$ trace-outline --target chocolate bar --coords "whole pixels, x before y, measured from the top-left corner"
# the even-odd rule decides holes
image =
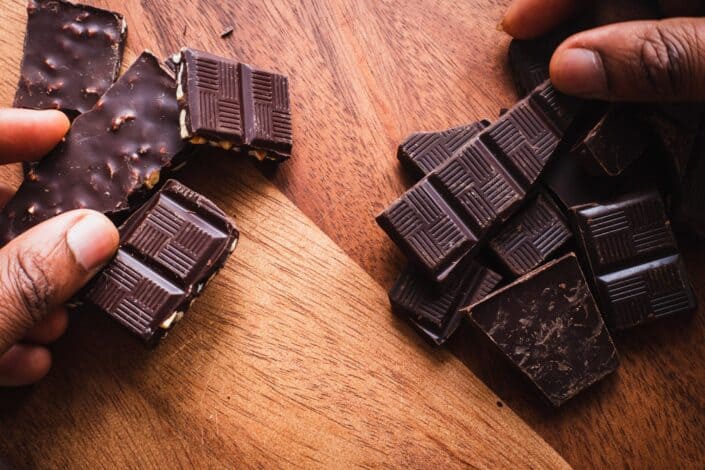
[[[594,282],[597,299],[608,326],[615,330],[627,329],[662,317],[682,314],[695,309],[695,299],[672,232],[660,195],[656,191],[628,195],[619,200],[604,204],[593,204],[577,207],[572,210],[579,245],[589,266]]]
[[[72,118],[91,109],[117,78],[120,68],[127,28],[124,18],[118,13],[62,0],[29,0],[27,8],[28,17],[19,82],[13,105],[19,107],[38,109],[58,109],[64,111]]]
[[[398,146],[397,157],[413,176],[418,179],[422,178],[446,161],[455,153],[469,142],[481,131],[491,124],[488,120],[484,120],[436,132],[417,132],[410,135]]]
[[[18,191],[0,212],[0,241],[6,242],[33,226],[53,216],[72,209],[87,208],[102,212],[118,223],[157,185],[164,172],[181,165],[180,152],[186,148],[186,143],[180,138],[178,126],[178,109],[175,96],[175,82],[169,71],[150,53],[144,52],[96,104],[94,109],[77,117],[64,141],[41,161],[37,167],[28,173]]]
[[[649,131],[635,115],[633,108],[626,105],[612,105],[593,127],[588,130],[585,135],[581,137],[571,151],[573,157],[579,159],[589,173],[597,175],[616,176],[620,174],[644,154],[649,144],[648,135]]]
[[[472,261],[464,270],[463,275],[458,277],[455,281],[440,293],[433,289],[421,274],[416,271],[412,266],[407,267],[398,278],[389,293],[389,297],[393,312],[408,321],[419,334],[433,345],[439,346],[445,343],[457,329],[462,319],[462,315],[459,311],[460,307],[479,301],[491,292],[501,280],[500,275]]]
[[[502,228],[499,234],[490,240],[489,246],[499,260],[513,275],[518,276],[525,274],[545,262],[553,255],[566,245],[567,241],[572,237],[572,233],[562,212],[556,205],[548,194],[541,192],[525,207],[519,210]]]
[[[447,281],[465,257],[477,251],[490,234],[517,209],[550,160],[575,112],[578,102],[555,91],[547,81],[479,134],[463,149],[418,183],[377,217],[377,222],[410,259],[415,264],[423,269],[429,277],[439,283]]]
[[[494,292],[481,301],[463,310],[469,318],[512,363],[534,384],[547,400],[555,406],[559,406],[585,389],[616,370],[619,364],[617,352],[586,281],[575,254],[571,253],[561,258],[548,263],[523,276],[511,284]]]
[[[259,160],[269,159],[279,161],[290,157],[292,145],[292,129],[288,82],[286,76],[254,69],[248,65],[201,51],[185,48],[173,59],[177,66],[177,97],[179,104],[181,137],[197,144],[209,143],[230,150],[238,151],[244,146]]]
[[[150,345],[161,338],[186,312],[195,298],[201,294],[206,284],[220,269],[235,248],[240,234],[233,222],[211,201],[174,180],[168,180],[161,189],[120,227],[120,247],[115,257],[91,282],[85,293],[84,302],[100,310],[116,320]]]

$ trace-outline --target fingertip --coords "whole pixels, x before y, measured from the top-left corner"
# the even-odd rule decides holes
[[[0,356],[0,386],[19,386],[28,385],[39,381],[47,374],[51,367],[52,362],[51,353],[44,347],[31,345],[19,344],[11,347],[4,355]]]
[[[549,32],[576,12],[579,6],[577,0],[514,0],[508,8],[501,22],[501,28],[515,39],[532,39]]]
[[[119,245],[119,233],[113,223],[101,213],[90,210],[85,210],[85,215],[75,224],[71,227],[66,236],[67,244],[78,264],[87,272],[92,272],[99,268],[113,256]]]
[[[599,54],[593,50],[582,48],[561,46],[554,54],[550,62],[549,71],[552,83],[559,90],[564,93],[592,99],[604,98],[608,91],[606,74]]]
[[[62,139],[70,127],[70,121],[64,113],[56,110],[34,110],[10,108],[0,108],[0,162],[6,163],[10,162],[35,160],[45,155]]]

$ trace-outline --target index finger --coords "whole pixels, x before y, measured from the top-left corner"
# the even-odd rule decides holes
[[[579,0],[514,0],[506,12],[501,25],[505,32],[518,39],[531,39],[548,32],[572,16],[577,12],[583,2]]]
[[[64,113],[56,110],[32,110],[12,108],[0,108],[0,164],[23,161],[30,161],[39,159],[47,153],[63,138],[70,126],[70,122]]]

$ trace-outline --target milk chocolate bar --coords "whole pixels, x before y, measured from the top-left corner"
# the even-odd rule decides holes
[[[636,116],[633,108],[626,105],[612,105],[597,122],[580,138],[572,150],[573,157],[579,159],[589,172],[596,175],[616,176],[622,173],[643,155],[649,145],[649,130]]]
[[[507,286],[492,293],[483,300],[463,310],[469,318],[510,361],[534,384],[547,400],[555,406],[559,406],[585,389],[616,370],[619,363],[616,349],[600,314],[575,254],[571,253],[561,258],[539,267]]]
[[[541,192],[511,218],[502,228],[499,234],[492,238],[489,242],[489,247],[504,266],[515,276],[521,276],[547,261],[550,257],[559,252],[572,237],[572,232],[562,212],[556,205],[548,194]]]
[[[181,137],[197,144],[206,143],[238,151],[244,146],[254,156],[259,160],[269,159],[279,161],[290,157],[292,145],[292,129],[288,82],[287,76],[255,69],[245,64],[197,50],[185,48],[173,59],[177,67],[177,95],[180,111]]]
[[[456,152],[467,144],[481,131],[491,124],[488,120],[483,120],[469,124],[435,132],[417,132],[408,136],[398,147],[397,156],[400,161],[416,179],[421,179],[450,158]]]
[[[415,264],[423,269],[429,277],[439,283],[447,281],[465,257],[477,251],[492,231],[509,218],[522,202],[527,192],[532,188],[550,160],[576,110],[577,102],[555,91],[547,81],[479,134],[459,152],[418,183],[377,217],[377,222]]]
[[[182,317],[196,297],[201,294],[208,281],[218,272],[237,245],[239,233],[233,222],[211,201],[174,180],[169,180],[145,205],[127,219],[119,229],[121,241],[117,255],[96,277],[86,290],[84,302],[100,310],[116,320],[144,341],[151,344],[162,337]]]
[[[419,334],[433,345],[439,346],[446,342],[456,330],[461,323],[462,315],[459,310],[463,306],[479,301],[491,292],[501,280],[501,276],[489,269],[472,261],[468,266],[463,268],[464,272],[448,287],[438,293],[412,266],[408,266],[398,278],[388,295],[394,313],[406,319]]]
[[[58,109],[64,111],[72,118],[91,109],[117,78],[120,68],[127,28],[124,18],[118,13],[62,0],[29,0],[27,8],[28,18],[19,83],[13,106],[37,109]]]
[[[180,163],[180,152],[186,148],[186,143],[180,138],[174,78],[150,52],[144,52],[96,104],[94,109],[77,117],[64,141],[41,161],[37,167],[28,173],[18,191],[0,212],[0,241],[6,242],[33,226],[53,216],[72,209],[87,208],[102,212],[118,223],[138,204],[144,199],[160,180],[162,172],[172,169]]]
[[[596,295],[607,324],[613,329],[622,330],[666,316],[682,314],[695,309],[695,298],[664,208],[660,195],[656,191],[628,195],[614,202],[575,207],[572,211],[579,245],[588,263],[594,282]]]

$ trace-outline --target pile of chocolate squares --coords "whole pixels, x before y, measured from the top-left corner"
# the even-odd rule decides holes
[[[118,78],[127,29],[124,18],[118,13],[59,0],[29,0],[28,19],[19,84],[14,103],[16,107],[63,110],[74,122],[64,140],[39,162],[26,167],[24,182],[0,214],[0,239],[3,244],[33,226],[53,216],[72,209],[87,208],[102,212],[119,226],[121,241],[117,255],[76,300],[110,315],[149,344],[161,338],[184,313],[235,248],[240,234],[231,219],[213,203],[175,180],[165,180],[207,144],[262,160],[281,161],[290,156],[292,144],[288,78],[203,52],[185,48],[163,63],[147,50]]]
[[[399,146],[398,159],[419,181],[377,217],[377,222],[408,257],[409,264],[388,293],[394,312],[406,318],[421,335],[438,346],[450,337],[464,318],[468,318],[539,390],[556,407],[618,368],[618,355],[609,332],[628,329],[663,317],[689,314],[695,309],[695,299],[667,213],[686,231],[705,234],[705,134],[701,128],[702,105],[629,105],[580,101],[557,92],[548,80],[548,64],[553,49],[560,41],[551,36],[533,41],[513,41],[508,58],[519,93],[524,97],[492,123],[483,121],[442,131],[414,133]]]

